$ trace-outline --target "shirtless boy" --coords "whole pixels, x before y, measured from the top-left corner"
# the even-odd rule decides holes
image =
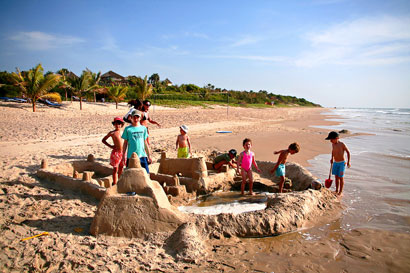
[[[332,170],[332,174],[335,175],[336,189],[335,194],[341,196],[343,191],[344,183],[344,175],[346,164],[349,169],[350,167],[350,152],[346,145],[343,142],[339,141],[339,135],[336,131],[331,131],[326,139],[331,141],[332,145],[332,154],[330,162],[333,164]],[[347,163],[346,163],[344,155],[345,151],[347,155]]]
[[[115,129],[107,134],[102,140],[105,145],[112,149],[110,160],[110,165],[113,166],[113,181],[112,185],[115,185],[121,175],[124,166],[125,158],[122,153],[123,147],[123,141],[121,137],[121,129],[124,125],[124,120],[120,117],[115,117],[112,123]],[[109,144],[106,139],[112,137],[113,145]]]
[[[180,127],[180,135],[178,135],[176,142],[176,148],[178,152],[177,158],[189,158],[190,155],[192,158],[191,145],[190,140],[188,134],[188,126],[184,125],[183,125],[181,126]]]
[[[276,176],[280,177],[279,192],[280,193],[282,193],[285,179],[285,164],[287,160],[289,154],[294,154],[299,152],[300,148],[299,144],[297,143],[293,143],[289,145],[288,149],[273,152],[275,153],[273,154],[280,154],[277,162],[275,166],[271,171],[271,173],[275,173]]]

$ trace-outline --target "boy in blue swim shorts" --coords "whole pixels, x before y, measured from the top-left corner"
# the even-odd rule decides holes
[[[331,131],[326,139],[331,141],[332,145],[332,154],[330,162],[333,164],[332,170],[332,174],[335,175],[336,189],[335,194],[341,196],[343,191],[344,184],[344,180],[345,166],[347,165],[348,168],[350,168],[350,152],[346,145],[343,142],[339,141],[339,135],[336,131]],[[347,155],[347,163],[346,163],[344,155],[345,151]]]
[[[297,143],[293,143],[289,145],[288,149],[273,152],[275,153],[273,154],[280,154],[277,162],[275,166],[271,171],[271,173],[275,173],[275,176],[280,177],[279,192],[280,193],[284,192],[283,191],[283,187],[285,179],[285,164],[287,160],[289,154],[294,154],[299,152],[300,148],[299,144]]]

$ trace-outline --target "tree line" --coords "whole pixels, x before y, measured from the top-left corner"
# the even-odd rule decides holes
[[[65,100],[79,100],[81,110],[83,101],[115,101],[117,109],[120,101],[138,98],[143,100],[151,97],[157,103],[164,101],[204,101],[244,105],[251,104],[288,105],[309,106],[321,106],[304,99],[270,93],[263,89],[257,92],[230,90],[218,88],[211,84],[200,87],[194,84],[187,84],[175,85],[168,79],[161,81],[160,77],[156,72],[149,77],[129,76],[120,80],[110,78],[101,79],[101,72],[96,73],[86,68],[79,77],[65,67],[55,72],[48,71],[44,73],[43,65],[39,64],[28,71],[21,71],[17,68],[15,72],[10,73],[6,71],[0,72],[0,97],[22,97],[27,99],[32,103],[33,111],[36,111],[36,102],[40,99],[47,99],[58,102]]]

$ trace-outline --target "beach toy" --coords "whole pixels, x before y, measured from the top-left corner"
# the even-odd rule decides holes
[[[329,175],[328,179],[325,180],[325,184],[326,188],[330,188],[332,184],[331,174],[333,163],[332,163],[330,167]]]
[[[46,235],[50,234],[47,232],[43,232],[43,233],[29,237],[22,239],[20,240],[23,241],[27,240],[37,237]]]
[[[232,131],[215,131],[218,133],[232,133]]]

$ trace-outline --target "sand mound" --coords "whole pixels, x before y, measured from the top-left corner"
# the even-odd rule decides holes
[[[236,215],[232,214],[223,214],[207,216],[201,215],[196,215],[196,224],[200,230],[203,230],[204,234],[210,238],[216,238],[236,236],[241,237],[257,237],[277,235],[297,230],[309,224],[310,220],[325,213],[325,211],[336,207],[337,198],[327,189],[323,189],[319,191],[313,190],[309,190],[284,194],[276,194],[268,199],[267,208],[263,210],[248,212]]]

